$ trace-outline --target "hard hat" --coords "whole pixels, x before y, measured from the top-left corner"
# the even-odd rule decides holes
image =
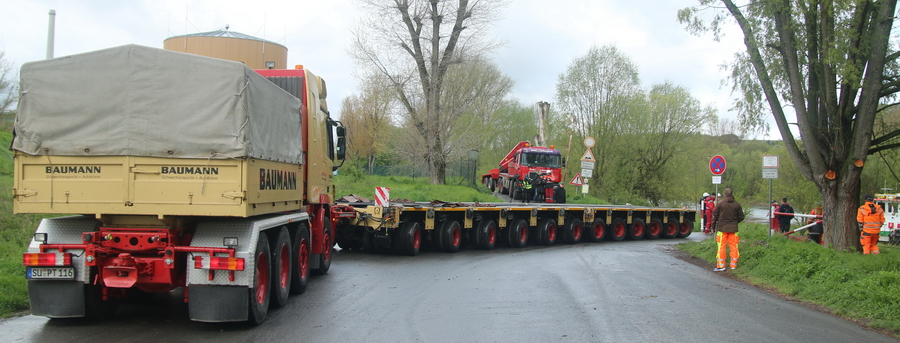
[[[703,193],[704,198],[705,197],[709,196],[709,193],[705,193],[707,192]]]

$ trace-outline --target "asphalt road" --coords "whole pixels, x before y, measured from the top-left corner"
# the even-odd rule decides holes
[[[293,296],[286,307],[270,311],[266,322],[256,327],[240,324],[213,324],[192,322],[187,319],[187,307],[176,294],[160,296],[140,304],[123,304],[114,319],[98,322],[75,320],[50,320],[29,315],[0,322],[0,342],[163,342],[472,342],[897,342],[892,338],[773,295],[673,257],[668,251],[682,239],[670,240],[611,242],[516,249],[502,247],[492,251],[464,250],[454,254],[426,252],[414,257],[338,251],[329,275],[313,278],[305,295]],[[704,236],[696,233],[687,239],[699,240]]]

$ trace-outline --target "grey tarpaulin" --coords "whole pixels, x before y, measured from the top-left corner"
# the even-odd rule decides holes
[[[33,155],[98,156],[119,155],[183,158],[254,158],[298,164],[302,162],[300,100],[284,91],[241,63],[135,45],[127,45],[108,49],[24,64],[21,70],[20,98],[15,125],[16,136],[11,148]]]

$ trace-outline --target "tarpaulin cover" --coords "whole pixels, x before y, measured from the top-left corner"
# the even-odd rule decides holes
[[[136,45],[127,45],[108,49],[24,64],[21,70],[20,96],[12,148],[33,155],[100,156],[119,155],[182,158],[254,158],[298,164],[302,161],[300,101],[241,63]]]

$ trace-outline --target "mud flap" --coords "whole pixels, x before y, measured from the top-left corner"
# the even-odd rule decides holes
[[[193,285],[189,287],[189,316],[191,320],[205,322],[226,322],[245,321],[248,319],[249,303],[249,287],[235,286],[203,285]]]
[[[43,316],[51,318],[72,318],[85,316],[85,284],[80,281],[42,281],[28,280],[28,286],[30,306],[32,315]]]

